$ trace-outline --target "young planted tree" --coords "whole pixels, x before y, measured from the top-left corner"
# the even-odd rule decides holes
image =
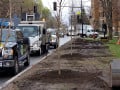
[[[57,54],[58,54],[58,74],[61,75],[61,69],[60,69],[60,60],[59,59],[60,59],[60,53],[59,53],[59,42],[60,42],[59,32],[60,33],[60,27],[61,27],[61,17],[62,17],[62,9],[63,7],[62,7],[64,3],[63,0],[57,0],[58,1],[53,3],[54,4],[54,7],[53,7],[56,12],[55,18],[56,17],[56,21],[57,21],[57,33],[56,33],[57,34],[57,39],[58,39],[58,48],[57,48]],[[57,6],[57,4],[59,5]],[[58,8],[57,8],[58,7]]]
[[[106,18],[106,22],[109,32],[108,31],[109,39],[112,39],[113,28],[111,27],[113,27],[112,18],[112,0],[100,0],[102,4],[103,10],[104,13]]]

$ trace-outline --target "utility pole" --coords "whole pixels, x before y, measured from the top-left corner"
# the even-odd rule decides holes
[[[10,13],[8,14],[10,14],[9,17],[10,21],[9,30],[11,28],[12,20],[12,9],[11,0],[9,0]]]
[[[72,25],[73,23],[73,0],[72,0],[72,4],[71,13],[71,56],[72,54],[72,34],[74,29]],[[72,31],[72,29],[73,29],[73,30]]]
[[[82,38],[83,36],[83,9],[82,4],[82,0],[81,1],[81,24],[82,34]]]

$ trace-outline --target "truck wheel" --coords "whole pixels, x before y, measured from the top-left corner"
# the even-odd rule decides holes
[[[37,55],[40,56],[42,51],[41,52],[41,48],[37,51]]]
[[[56,45],[54,45],[54,49],[56,49]]]
[[[56,49],[58,46],[59,45],[54,45],[54,49]]]
[[[48,43],[46,46],[46,53],[48,53],[49,47]]]
[[[30,64],[30,55],[29,52],[26,58],[27,61],[24,63],[24,66],[29,66]]]
[[[15,75],[19,73],[19,68],[18,57],[16,55],[14,58],[15,61],[12,73],[14,74],[12,75]]]

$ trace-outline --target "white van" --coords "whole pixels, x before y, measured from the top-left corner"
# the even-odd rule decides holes
[[[91,25],[83,25],[83,32],[81,28],[80,29],[80,36],[82,36],[82,33],[84,37],[94,37],[92,36],[98,37],[99,33],[98,35],[98,32],[95,31]]]

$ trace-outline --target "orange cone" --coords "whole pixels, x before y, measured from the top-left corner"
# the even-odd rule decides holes
[[[120,40],[119,38],[116,44],[120,45]]]

